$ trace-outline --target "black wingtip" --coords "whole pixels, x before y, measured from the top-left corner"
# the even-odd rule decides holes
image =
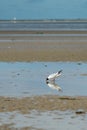
[[[59,74],[64,70],[60,70],[59,72],[58,70],[58,74]]]

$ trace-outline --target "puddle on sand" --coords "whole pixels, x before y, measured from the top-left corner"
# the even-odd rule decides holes
[[[31,129],[29,130],[54,130],[52,129],[59,130],[57,129],[65,130],[69,130],[67,129],[74,130],[86,130],[87,128],[87,114],[76,115],[74,111],[48,111],[42,112],[33,110],[30,114],[23,114],[16,112],[12,112],[0,113],[0,128],[4,128],[5,125],[7,129],[4,130],[7,130],[9,128],[12,130],[14,129],[19,130],[23,130],[21,129],[25,130],[29,128]]]
[[[0,96],[18,97],[35,96],[47,94],[51,94],[56,95],[54,94],[61,95],[76,96],[78,95],[83,96],[87,96],[87,62],[83,63],[83,62],[78,63],[76,62],[13,62],[15,63],[7,62],[0,62]],[[63,71],[62,75],[57,79],[56,80],[55,84],[53,84],[49,87],[50,86],[46,84],[46,77],[51,73],[59,71],[61,68]],[[58,87],[62,88],[62,92],[58,91]]]

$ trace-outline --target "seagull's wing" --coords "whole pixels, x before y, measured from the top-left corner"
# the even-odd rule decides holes
[[[56,77],[59,77],[61,74],[62,70],[60,70],[59,72],[58,70]]]
[[[51,79],[55,79],[57,75],[57,73],[52,73],[54,74],[50,74],[48,77],[49,81]]]

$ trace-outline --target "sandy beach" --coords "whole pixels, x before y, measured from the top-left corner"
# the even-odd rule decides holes
[[[87,61],[87,37],[85,36],[66,36],[54,35],[50,36],[50,33],[49,31],[47,34],[43,30],[43,34],[34,35],[33,37],[33,34],[28,36],[22,36],[18,35],[20,32],[15,31],[11,32],[7,31],[9,32],[4,31],[3,33],[6,34],[16,34],[13,36],[9,36],[11,35],[5,36],[0,36],[0,61],[26,61],[24,62],[33,61]],[[76,31],[66,31],[66,32],[61,31],[60,33],[63,34],[81,34],[81,30],[80,32]],[[29,32],[23,31],[20,33],[25,34],[30,34],[31,32],[28,31]],[[82,34],[87,34],[87,32],[86,31],[82,31]],[[31,33],[35,33],[36,34],[36,32],[34,31]],[[59,31],[55,33],[59,34]],[[48,33],[49,35],[47,35]]]
[[[32,111],[30,110],[44,111],[48,111],[59,110],[63,111],[70,110],[74,110],[76,112],[78,110],[83,110],[86,114],[87,110],[87,97],[79,97],[81,96],[77,97],[64,96],[60,96],[54,95],[56,96],[49,95],[45,95],[43,96],[27,97],[19,99],[6,97],[1,97],[0,100],[0,112],[5,112],[12,111],[10,112],[15,111],[19,111],[25,114],[26,113],[28,113]]]
[[[74,36],[54,35],[50,36],[49,34],[87,34],[87,31],[58,31],[54,32],[44,31],[38,32],[40,31],[3,31],[1,32],[0,30],[0,34],[7,34],[2,36],[0,36],[0,61],[11,62],[20,62],[43,61],[72,61],[77,62],[81,61],[83,62],[87,62],[87,36]],[[1,96],[0,99],[0,112],[9,112],[18,111],[24,114],[31,112],[31,110],[44,111],[50,111],[59,110],[63,111],[72,110],[76,112],[78,109],[83,110],[83,113],[85,113],[87,112],[87,97],[77,96],[77,97],[50,95],[45,95],[43,96],[39,96],[20,98],[13,98]],[[0,128],[5,129],[7,130],[9,127],[9,125],[4,125],[0,127]],[[25,36],[21,36],[17,34],[32,34],[32,35]],[[13,34],[13,36],[9,36],[11,35],[5,36],[8,34]],[[78,114],[82,114],[82,113],[78,113]],[[36,34],[36,36],[34,35],[33,34]],[[25,130],[27,128],[23,129]]]

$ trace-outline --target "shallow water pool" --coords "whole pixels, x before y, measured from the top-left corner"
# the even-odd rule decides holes
[[[57,129],[65,130],[69,130],[67,129],[74,130],[72,129],[77,130],[86,130],[87,128],[87,114],[77,115],[76,115],[74,111],[51,111],[41,112],[34,110],[29,114],[22,114],[15,111],[13,112],[0,113],[0,128],[5,128],[6,130],[10,128],[10,130],[27,130],[25,129],[34,130],[54,130],[52,129],[59,130]]]
[[[52,94],[53,95],[59,95],[76,96],[87,96],[87,62],[83,63],[83,62],[45,62],[0,62],[0,96],[18,97],[22,97],[44,95]],[[57,79],[56,80],[53,88],[48,86],[48,84],[46,84],[46,77],[51,73],[59,71],[61,68],[63,71],[61,76]],[[61,88],[62,90],[63,91],[58,91],[55,86],[55,84]]]

